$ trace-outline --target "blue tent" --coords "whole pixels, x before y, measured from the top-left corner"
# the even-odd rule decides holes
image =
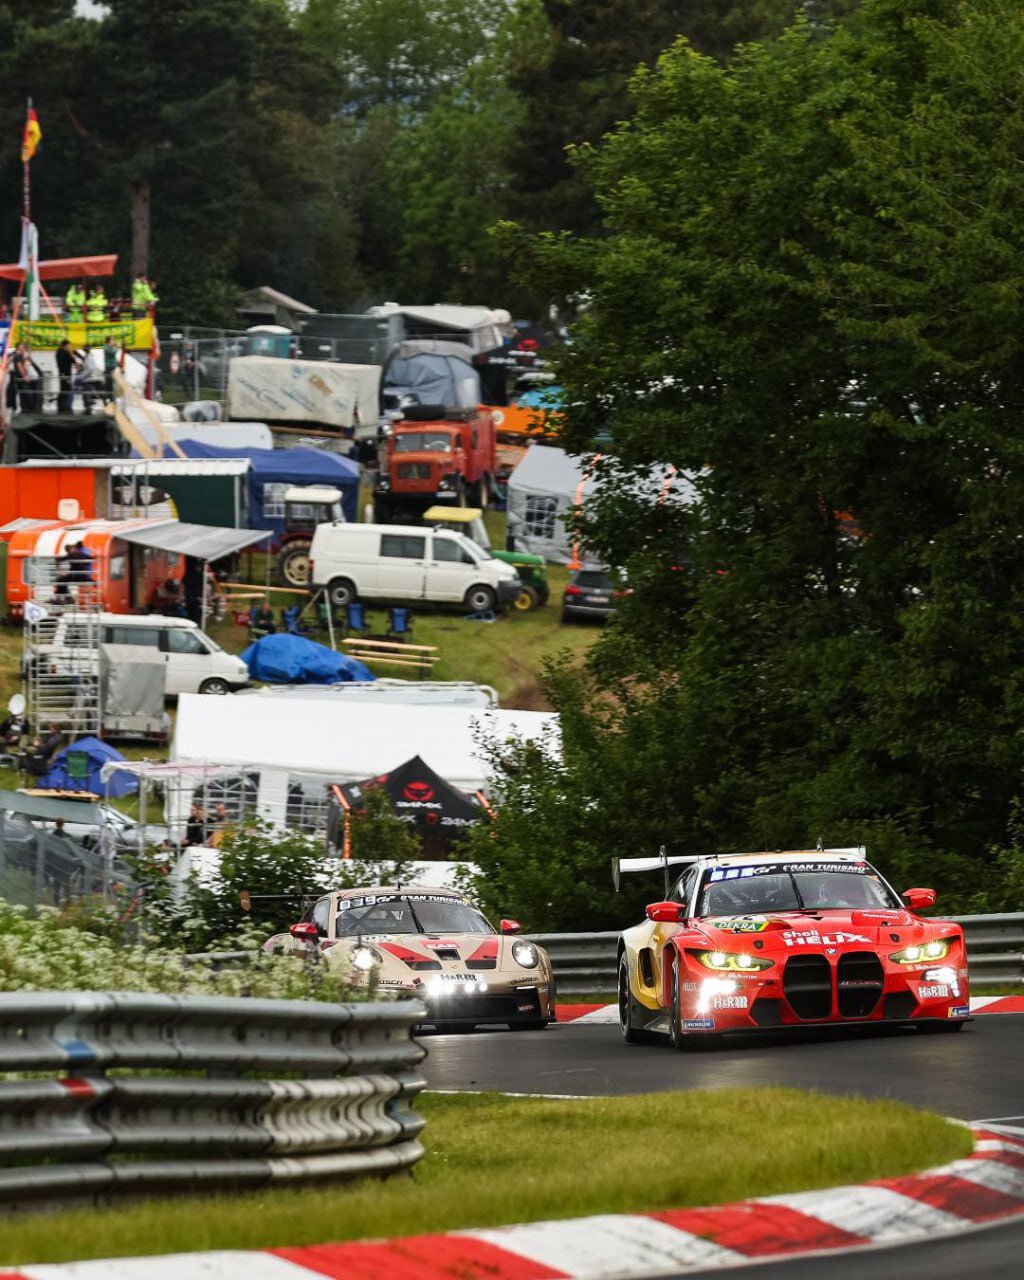
[[[110,761],[122,761],[126,758],[118,751],[99,739],[90,736],[75,741],[58,753],[48,771],[39,781],[40,787],[47,788],[89,791],[99,795],[108,794],[112,799],[135,793],[138,789],[138,780],[132,775],[122,771],[115,772],[107,785],[102,782],[100,774],[103,765]],[[88,779],[68,776],[67,757],[69,752],[84,753],[88,761]]]
[[[248,667],[252,678],[272,683],[305,683],[328,684],[351,682],[366,682],[374,680],[373,674],[358,660],[300,636],[285,634],[272,634],[263,637],[248,646],[241,656]]]
[[[264,509],[265,488],[269,485],[331,485],[341,490],[343,510],[347,521],[353,522],[357,519],[360,472],[358,464],[340,455],[315,449],[298,447],[282,449],[220,448],[189,439],[177,442],[187,457],[215,459],[249,459],[252,465],[248,478],[249,526],[254,529],[271,529],[278,535],[283,531],[283,515],[266,515]]]

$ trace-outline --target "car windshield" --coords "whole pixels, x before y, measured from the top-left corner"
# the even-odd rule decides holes
[[[577,586],[594,590],[614,590],[614,585],[607,573],[600,570],[580,570],[575,576],[574,580]]]
[[[830,864],[801,864],[792,865],[768,864],[739,867],[713,867],[706,872],[698,903],[697,917],[710,917],[755,912],[815,910],[898,909],[900,905],[876,871],[866,863]]]
[[[494,933],[493,928],[477,909],[457,899],[441,896],[368,895],[339,901],[335,936],[344,937],[379,934]]]
[[[436,431],[423,431],[421,432],[403,432],[395,434],[395,452],[402,453],[427,451],[450,452],[452,448],[452,438],[450,432]]]

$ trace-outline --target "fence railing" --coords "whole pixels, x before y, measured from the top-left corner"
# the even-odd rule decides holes
[[[561,994],[610,992],[615,988],[618,932],[535,934],[530,939],[549,951],[558,989]],[[1024,985],[1024,913],[983,915],[952,918],[965,929],[971,982],[977,984]]]
[[[425,1083],[418,1068],[426,1053],[410,1034],[426,1011],[415,1002],[351,1004],[119,993],[0,994],[0,1073],[56,1071],[60,1079],[0,1082],[0,1208],[9,1209],[165,1193],[254,1188],[272,1182],[300,1183],[389,1174],[410,1167],[424,1153],[418,1138],[424,1122],[411,1108]],[[289,1078],[259,1079],[272,1072]]]

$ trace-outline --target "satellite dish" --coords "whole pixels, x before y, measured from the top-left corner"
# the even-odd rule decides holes
[[[19,692],[11,696],[8,703],[8,709],[11,714],[15,716],[19,716],[23,714],[25,710],[26,704],[25,696]]]

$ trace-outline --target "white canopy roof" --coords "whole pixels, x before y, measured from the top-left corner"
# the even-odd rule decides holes
[[[179,703],[171,757],[177,761],[213,761],[283,769],[293,773],[325,773],[338,782],[362,780],[390,770],[418,754],[447,782],[469,792],[488,787],[490,771],[486,762],[486,749],[477,739],[504,741],[512,739],[532,740],[550,732],[557,750],[559,717],[553,713],[436,705],[400,705],[284,696],[227,698],[182,694]]]

